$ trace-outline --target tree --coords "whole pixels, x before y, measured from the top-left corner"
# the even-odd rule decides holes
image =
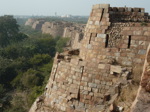
[[[47,54],[36,54],[38,55],[34,55],[34,57],[30,59],[30,63],[34,66],[39,66],[43,64],[49,63],[51,59],[51,58],[52,57]]]
[[[18,33],[19,29],[18,30],[19,25],[18,27],[17,22],[13,17],[14,16],[1,16],[0,19],[0,46],[4,47],[4,46],[8,45],[11,39],[12,38]]]
[[[31,89],[35,86],[40,86],[42,84],[43,80],[43,76],[37,71],[33,69],[29,69],[25,74],[24,72],[22,79],[22,83],[24,86],[25,87],[29,89]]]
[[[6,46],[12,42],[20,41],[21,40],[25,38],[27,38],[27,36],[21,33],[19,33],[19,25],[17,23],[16,19],[13,18],[13,16],[5,15],[6,16],[1,16],[0,19],[0,45],[1,47],[5,47]]]
[[[54,39],[50,37],[51,38],[46,38],[38,39],[38,41],[36,43],[38,53],[43,54],[47,54],[47,53],[52,56],[54,56],[56,51],[55,48],[56,43]]]
[[[61,38],[57,41],[56,45],[56,49],[58,52],[62,52],[64,47],[65,47],[69,39],[67,38]]]
[[[0,98],[2,96],[5,90],[2,84],[0,84]]]

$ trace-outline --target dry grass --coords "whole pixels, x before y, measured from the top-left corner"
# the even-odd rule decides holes
[[[133,80],[134,83],[138,85],[140,84],[142,74],[143,70],[143,65],[138,65],[134,66],[132,74]]]
[[[135,65],[132,72],[131,77],[133,83],[128,85],[128,86],[122,88],[120,95],[115,103],[118,105],[123,106],[125,110],[123,111],[126,112],[130,111],[130,108],[132,104],[136,97],[137,93],[140,83],[143,69],[143,65]]]
[[[118,99],[122,101],[133,102],[137,94],[138,89],[140,84],[142,74],[143,68],[143,66],[141,65],[136,65],[133,69],[132,73],[132,77],[133,83],[128,85],[128,86],[125,87],[121,90],[120,99]]]
[[[114,102],[119,106],[125,107],[124,108],[124,112],[130,112],[130,109],[132,104],[136,97],[137,93],[137,91],[139,87],[138,85],[131,85],[124,87],[121,91],[120,95],[116,101]]]
[[[135,85],[130,85],[128,86],[123,88],[120,95],[118,99],[119,102],[133,102],[135,100],[137,93],[137,89],[138,91],[139,86]]]

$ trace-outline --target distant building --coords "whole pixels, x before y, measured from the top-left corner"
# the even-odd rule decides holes
[[[72,15],[62,15],[61,18],[68,18],[72,17]]]

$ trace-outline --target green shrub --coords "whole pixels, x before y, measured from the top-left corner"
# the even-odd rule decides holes
[[[2,96],[5,91],[5,90],[2,84],[0,84],[0,98]]]
[[[35,87],[31,89],[33,90],[29,93],[28,98],[28,102],[29,106],[31,106],[37,97],[41,95],[43,93],[44,89],[42,86],[35,86]]]
[[[61,38],[57,41],[56,46],[56,50],[59,52],[63,52],[63,48],[67,46],[66,45],[69,40],[69,38]]]
[[[30,63],[34,66],[39,66],[43,64],[49,63],[51,59],[51,58],[52,57],[47,54],[37,54],[35,55],[34,56],[34,57],[30,59]]]
[[[29,89],[31,89],[35,86],[39,86],[42,85],[43,80],[43,76],[37,71],[32,69],[29,69],[25,74],[24,72],[22,79],[21,78],[22,83],[24,86],[25,87]]]

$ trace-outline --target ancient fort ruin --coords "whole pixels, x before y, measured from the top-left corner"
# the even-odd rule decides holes
[[[76,49],[80,48],[80,44],[81,44],[80,42],[83,38],[84,34],[85,24],[80,24],[68,22],[62,21],[54,21],[50,22],[40,19],[39,20],[35,19],[28,19],[25,24],[27,26],[31,26],[33,29],[42,31],[43,34],[49,34],[53,36],[54,37],[60,36],[64,38],[69,38],[68,46],[71,46],[71,48]]]
[[[148,13],[145,13],[144,8],[112,7],[108,4],[99,4],[93,6],[88,22],[85,29],[84,37],[81,43],[80,49],[75,49],[59,54],[57,53],[54,60],[54,63],[51,74],[43,95],[37,99],[31,108],[29,112],[51,112],[53,108],[57,109],[53,112],[65,111],[63,112],[122,112],[124,109],[124,112],[149,112],[149,94],[150,90],[149,75],[149,67],[148,69],[149,58],[146,58],[146,53],[148,52],[147,49],[150,42],[150,21]],[[118,97],[119,98],[124,87],[128,87],[132,82],[134,71],[137,66],[143,68],[143,64],[146,70],[143,74],[142,82],[136,100],[133,105],[131,110],[132,102],[126,101],[117,101]],[[145,97],[141,97],[141,92]],[[142,68],[139,72],[142,72]],[[127,94],[130,95],[131,93]]]

